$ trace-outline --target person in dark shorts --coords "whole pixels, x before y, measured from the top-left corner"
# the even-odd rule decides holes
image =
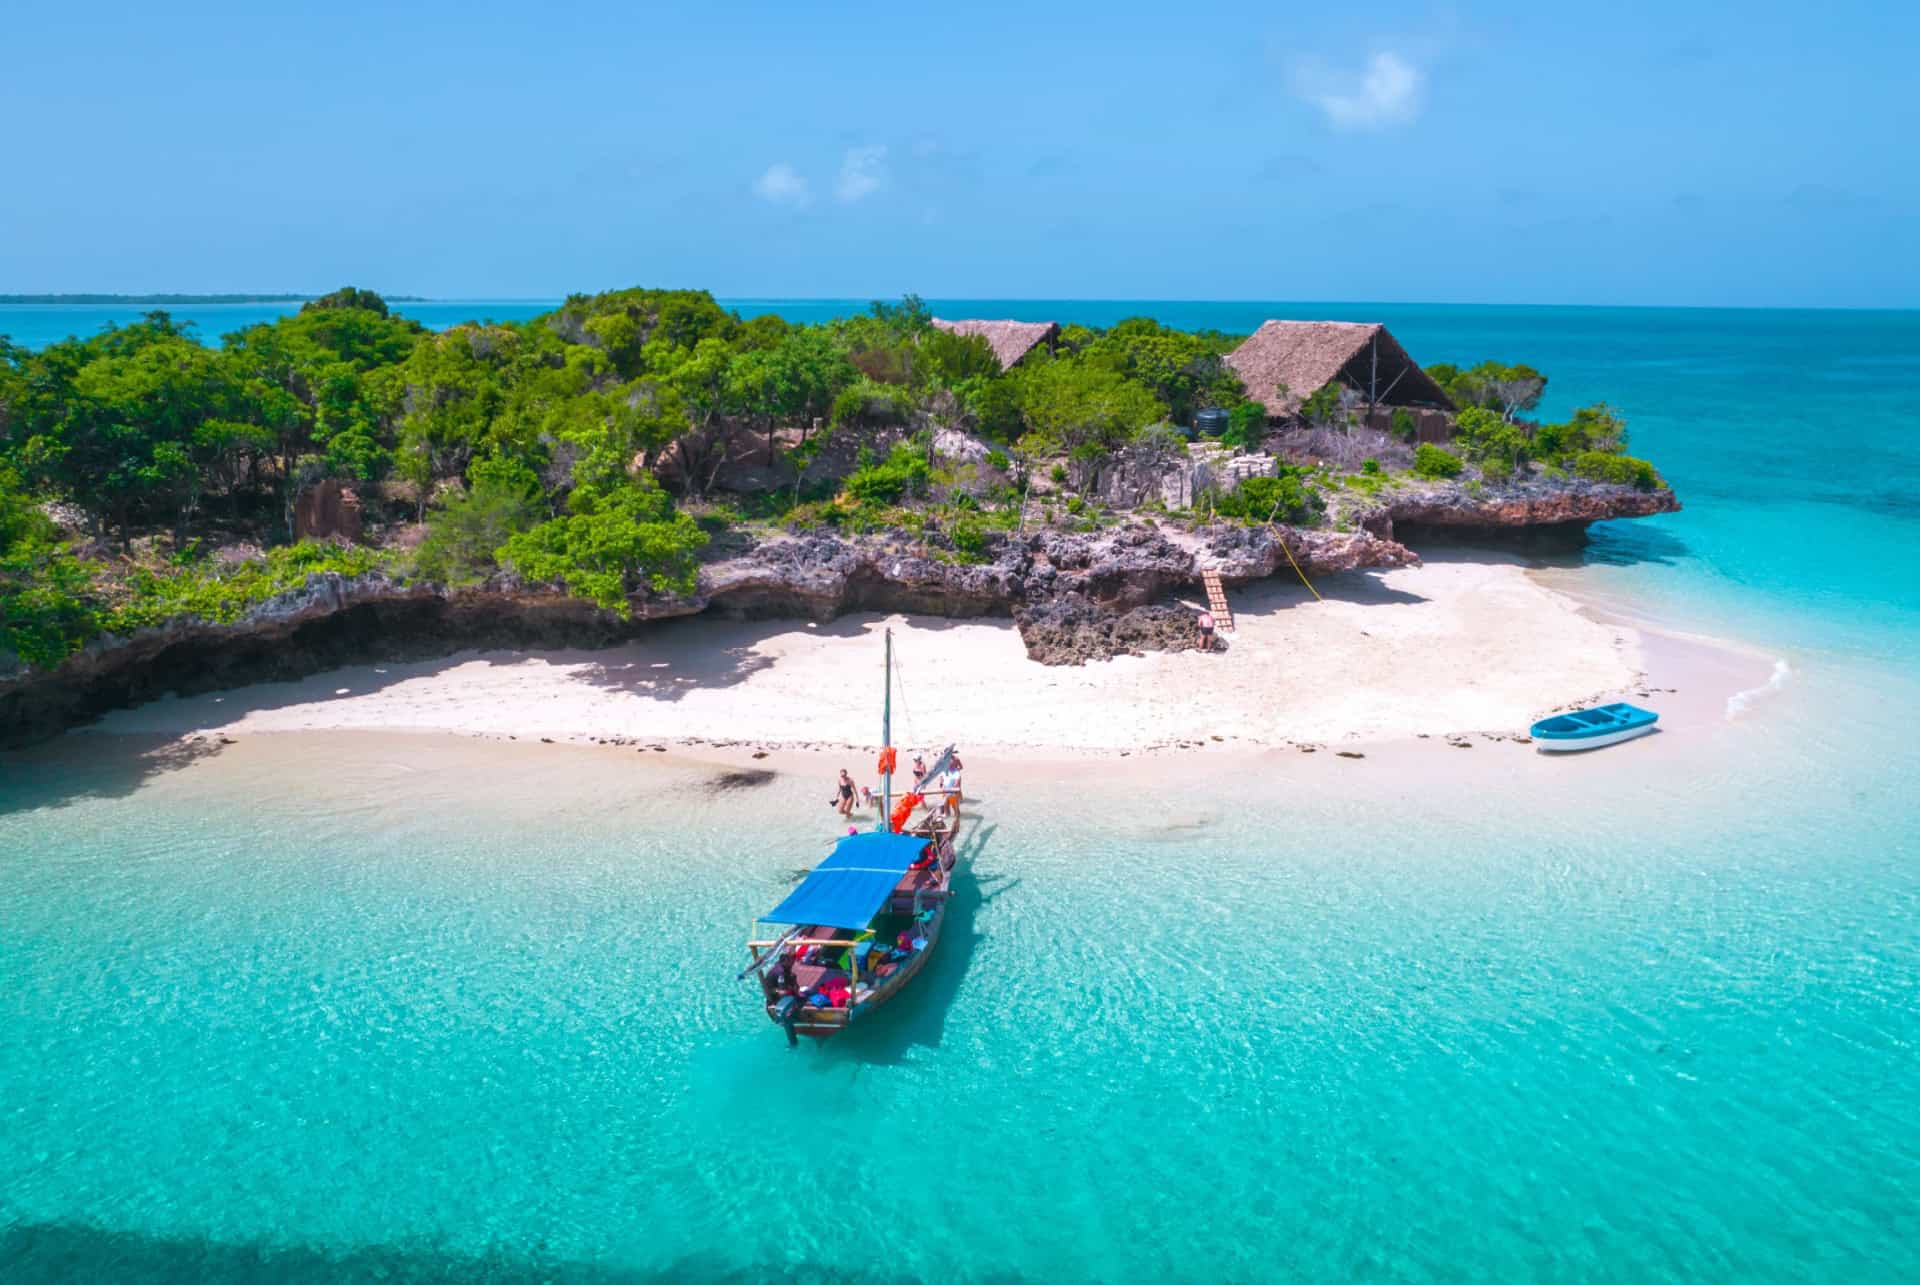
[[[1213,650],[1214,638],[1214,620],[1209,612],[1203,611],[1198,614],[1197,622],[1196,649],[1209,653]]]

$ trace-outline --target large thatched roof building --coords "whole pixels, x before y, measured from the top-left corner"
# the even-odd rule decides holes
[[[1333,381],[1344,384],[1372,404],[1455,409],[1444,391],[1419,366],[1381,324],[1268,320],[1224,360],[1244,384],[1248,398],[1266,405],[1270,416],[1289,415],[1301,401]]]
[[[963,336],[978,336],[986,340],[1003,370],[1010,369],[1043,342],[1050,346],[1059,338],[1060,326],[1054,322],[1025,322],[1010,320],[948,320],[934,318],[930,324],[951,333]]]

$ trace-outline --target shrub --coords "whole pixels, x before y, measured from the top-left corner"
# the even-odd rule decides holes
[[[11,653],[33,667],[52,668],[98,631],[92,571],[58,542],[57,532],[6,470],[0,468],[0,654]]]
[[[1369,457],[1362,460],[1361,473],[1369,475],[1379,475],[1383,471],[1378,458]]]
[[[102,624],[106,632],[123,635],[179,617],[192,616],[223,624],[237,621],[247,609],[278,594],[303,586],[310,575],[330,572],[348,576],[361,575],[381,565],[384,556],[369,549],[311,540],[270,550],[264,559],[232,564],[205,563],[161,575],[142,569],[128,577],[129,598],[105,615]]]
[[[885,462],[876,464],[868,463],[848,476],[844,485],[845,495],[861,503],[893,504],[907,493],[917,495],[925,493],[930,477],[930,471],[923,456],[905,443],[895,445]]]
[[[989,451],[986,457],[986,461],[989,466],[997,471],[1004,473],[1011,469],[1011,460],[1005,452],[996,449]]]
[[[1049,479],[1056,485],[1065,485],[1068,480],[1068,472],[1063,464],[1057,463],[1049,470]]]
[[[1544,460],[1585,453],[1616,454],[1625,448],[1627,441],[1626,423],[1609,407],[1603,403],[1577,409],[1564,423],[1540,425],[1535,431],[1532,446],[1534,457]]]
[[[1481,461],[1479,467],[1483,478],[1490,482],[1505,482],[1510,480],[1515,472],[1513,466],[1503,459],[1491,457]]]
[[[1404,442],[1414,442],[1418,432],[1416,417],[1406,408],[1394,408],[1390,418],[1390,430],[1394,437]]]
[[[964,562],[977,562],[983,560],[986,547],[986,535],[977,520],[969,517],[955,522],[951,530],[951,537],[955,548]]]
[[[1186,447],[1186,437],[1167,423],[1157,423],[1141,430],[1131,445],[1136,451],[1161,457],[1176,457],[1184,454]]]
[[[1343,486],[1368,496],[1373,496],[1388,488],[1390,481],[1383,472],[1363,472],[1348,476],[1340,482]]]
[[[1016,389],[1022,416],[1040,442],[1071,451],[1089,446],[1104,454],[1126,444],[1163,414],[1162,406],[1151,389],[1106,366],[1073,361],[1055,360],[1021,365],[1009,377]]]
[[[1496,412],[1478,407],[1469,407],[1458,414],[1455,423],[1456,439],[1467,458],[1482,464],[1492,462],[1502,467],[1508,476],[1530,458],[1534,446],[1525,430],[1505,420]]]
[[[1428,442],[1421,442],[1413,451],[1413,476],[1420,478],[1457,478],[1461,464],[1459,455]]]
[[[690,516],[675,511],[670,500],[646,474],[610,490],[580,488],[568,499],[572,512],[513,536],[496,552],[498,557],[531,582],[563,582],[569,591],[625,618],[630,615],[629,596],[643,585],[657,592],[692,593],[696,579],[696,554],[708,540]]]
[[[911,398],[905,390],[864,377],[842,389],[834,398],[830,411],[830,423],[836,428],[846,426],[871,428],[883,425],[905,423],[912,409]]]
[[[470,584],[485,578],[497,565],[495,552],[515,535],[532,527],[542,516],[535,501],[539,490],[530,472],[519,478],[503,470],[485,470],[478,462],[470,472],[474,479],[471,489],[462,496],[439,504],[429,518],[427,535],[416,555],[416,569],[421,576],[451,585]]]
[[[1413,470],[1416,476],[1429,479],[1447,479],[1457,477],[1462,470],[1463,462],[1459,457],[1451,452],[1430,443],[1422,443],[1414,451]]]
[[[1266,432],[1266,408],[1258,402],[1246,401],[1237,404],[1230,410],[1228,427],[1220,439],[1222,443],[1235,449],[1248,450],[1260,444]]]
[[[1316,491],[1308,487],[1296,471],[1289,471],[1279,476],[1259,476],[1246,478],[1238,488],[1218,496],[1214,505],[1216,513],[1258,524],[1273,521],[1297,524],[1314,520],[1324,507],[1324,501]]]
[[[1650,463],[1642,459],[1599,451],[1584,451],[1572,457],[1573,471],[1582,477],[1597,481],[1632,486],[1645,490],[1659,486],[1658,474]]]
[[[1341,420],[1341,388],[1336,382],[1330,382],[1302,401],[1299,412],[1309,423],[1317,427],[1332,427]]]

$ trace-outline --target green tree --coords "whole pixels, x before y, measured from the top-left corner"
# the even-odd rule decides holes
[[[1568,420],[1561,423],[1541,425],[1535,434],[1534,445],[1539,458],[1550,459],[1587,452],[1618,453],[1627,448],[1627,424],[1604,402],[1575,410]]]
[[[495,444],[494,428],[509,404],[509,387],[523,336],[511,328],[473,324],[457,326],[419,342],[396,372],[403,389],[400,403],[403,409],[396,452],[398,473],[417,487],[423,511],[436,482],[463,474],[471,458]]]
[[[919,336],[920,370],[934,383],[957,391],[976,381],[992,381],[1001,374],[999,362],[988,342],[980,335],[962,335],[930,326]]]
[[[224,353],[246,385],[252,408],[247,420],[273,435],[274,481],[288,506],[298,458],[318,452],[330,474],[368,482],[383,476],[392,465],[396,422],[401,414],[406,385],[395,373],[428,333],[416,323],[371,306],[379,297],[350,288],[305,305],[299,314],[227,335]]]
[[[1191,424],[1195,411],[1209,407],[1231,405],[1244,395],[1239,379],[1224,365],[1223,356],[1233,346],[1228,338],[1215,332],[1192,333],[1170,329],[1147,317],[1125,319],[1079,349],[1085,361],[1105,365],[1151,389],[1174,423]]]
[[[976,432],[991,440],[1012,444],[1026,428],[1020,410],[1018,389],[1013,379],[994,375],[974,377],[964,381],[955,391],[965,412],[972,419]]]
[[[1022,365],[1016,388],[1022,417],[1045,446],[1090,458],[1117,449],[1161,417],[1162,406],[1150,390],[1108,367],[1071,360],[1051,360]]]
[[[1454,423],[1455,439],[1467,458],[1482,466],[1493,465],[1495,473],[1503,477],[1524,466],[1531,457],[1533,444],[1525,430],[1504,418],[1496,411],[1480,407],[1470,407],[1459,412]]]
[[[1426,367],[1426,373],[1438,383],[1457,407],[1463,409],[1476,407],[1495,411],[1510,422],[1520,412],[1535,409],[1543,395],[1548,379],[1528,365],[1484,361],[1464,370],[1450,363],[1439,363]]]
[[[497,455],[475,460],[469,470],[469,485],[464,495],[437,503],[428,521],[428,534],[416,554],[416,570],[426,578],[452,585],[470,584],[484,579],[497,565],[497,552],[515,536],[532,528],[541,519],[540,488],[536,474],[521,461]]]
[[[53,486],[106,517],[123,535],[131,522],[187,519],[205,486],[195,460],[195,439],[211,420],[246,420],[250,411],[246,387],[224,355],[202,346],[158,311],[137,325],[111,331],[55,355],[55,363],[66,377],[61,394],[48,400],[19,456],[41,484]]]
[[[627,618],[631,611],[630,597],[641,591],[692,593],[697,576],[697,554],[708,538],[688,515],[675,511],[669,498],[649,476],[645,475],[610,489],[578,487],[568,501],[571,512],[513,536],[498,551],[498,558],[524,578],[537,583],[563,583],[573,593]]]
[[[1222,443],[1239,450],[1252,450],[1260,445],[1266,433],[1267,423],[1266,409],[1261,403],[1250,401],[1240,401],[1230,409],[1228,428],[1221,438]]]

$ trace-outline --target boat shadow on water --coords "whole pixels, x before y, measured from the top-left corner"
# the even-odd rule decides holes
[[[957,998],[977,948],[987,935],[978,928],[978,914],[1000,896],[1018,887],[1022,880],[1005,874],[980,872],[978,862],[991,846],[998,826],[982,823],[969,834],[961,849],[961,862],[937,949],[919,976],[895,999],[819,1047],[823,1066],[845,1060],[880,1065],[904,1064],[915,1048],[934,1049],[942,1043],[948,1014]]]
[[[689,1281],[741,1283],[793,1278],[847,1281],[863,1279],[827,1264],[738,1261],[719,1248],[684,1255],[662,1267],[627,1267],[612,1263],[554,1256],[539,1246],[504,1245],[474,1254],[447,1248],[428,1239],[338,1247],[263,1240],[226,1241],[188,1233],[167,1234],[114,1230],[79,1221],[12,1224],[0,1230],[0,1277],[12,1285],[82,1281],[145,1282],[193,1282],[197,1285],[330,1285],[358,1281],[459,1283],[472,1282],[488,1285],[643,1285]]]

